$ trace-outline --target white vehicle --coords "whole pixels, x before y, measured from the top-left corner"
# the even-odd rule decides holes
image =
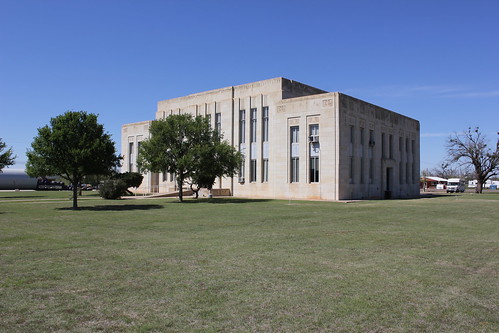
[[[457,193],[466,191],[465,190],[465,185],[464,180],[463,180],[459,178],[449,178],[447,184],[447,193],[451,193],[455,192]]]

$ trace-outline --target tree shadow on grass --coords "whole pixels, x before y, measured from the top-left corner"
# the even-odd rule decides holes
[[[273,200],[271,199],[260,199],[238,198],[200,198],[198,199],[186,199],[181,203],[190,204],[204,203],[219,204],[235,204],[248,203],[267,202]],[[175,201],[173,202],[169,202],[172,203],[180,203],[179,201]]]
[[[27,199],[36,198],[45,197],[43,196],[38,195],[30,196],[24,196],[21,195],[17,196],[0,196],[0,199]]]
[[[161,205],[149,204],[143,204],[141,205],[105,205],[89,206],[79,207],[75,209],[71,207],[57,208],[57,210],[68,211],[74,210],[77,211],[126,211],[143,210],[160,209],[165,208]]]
[[[421,193],[419,197],[418,197],[414,199],[431,198],[449,197],[452,196],[463,196],[460,194],[451,194],[433,193]]]

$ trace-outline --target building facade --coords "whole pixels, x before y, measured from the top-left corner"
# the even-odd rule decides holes
[[[173,114],[187,113],[209,117],[212,126],[220,131],[225,139],[242,152],[245,158],[237,177],[219,179],[214,187],[214,194],[227,194],[240,197],[263,198],[338,200],[397,198],[415,197],[419,195],[419,152],[420,132],[419,121],[338,92],[328,92],[294,81],[283,78],[276,78],[257,82],[213,90],[159,102],[155,119],[161,119]],[[148,137],[150,121],[122,125],[122,153],[124,160],[123,171],[137,171],[136,156],[140,142]],[[167,193],[177,191],[174,175],[147,173],[139,192],[156,193]]]

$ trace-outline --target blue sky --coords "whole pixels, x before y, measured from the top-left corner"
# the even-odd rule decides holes
[[[499,0],[341,1],[296,1],[292,0],[240,1],[72,0],[0,0],[0,136],[7,145],[13,147],[17,156],[15,168],[23,168],[26,161],[25,154],[39,128],[49,123],[50,118],[69,110],[95,112],[119,147],[121,124],[153,119],[157,101],[202,91],[282,76],[330,91],[339,91],[414,118],[421,122],[421,169],[437,167],[446,157],[445,142],[450,133],[463,131],[470,126],[479,126],[494,144],[499,126]]]

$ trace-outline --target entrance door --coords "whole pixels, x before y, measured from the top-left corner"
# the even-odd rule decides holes
[[[386,168],[385,188],[385,196],[384,194],[385,199],[390,199],[392,195],[393,174],[393,168],[389,167]]]

